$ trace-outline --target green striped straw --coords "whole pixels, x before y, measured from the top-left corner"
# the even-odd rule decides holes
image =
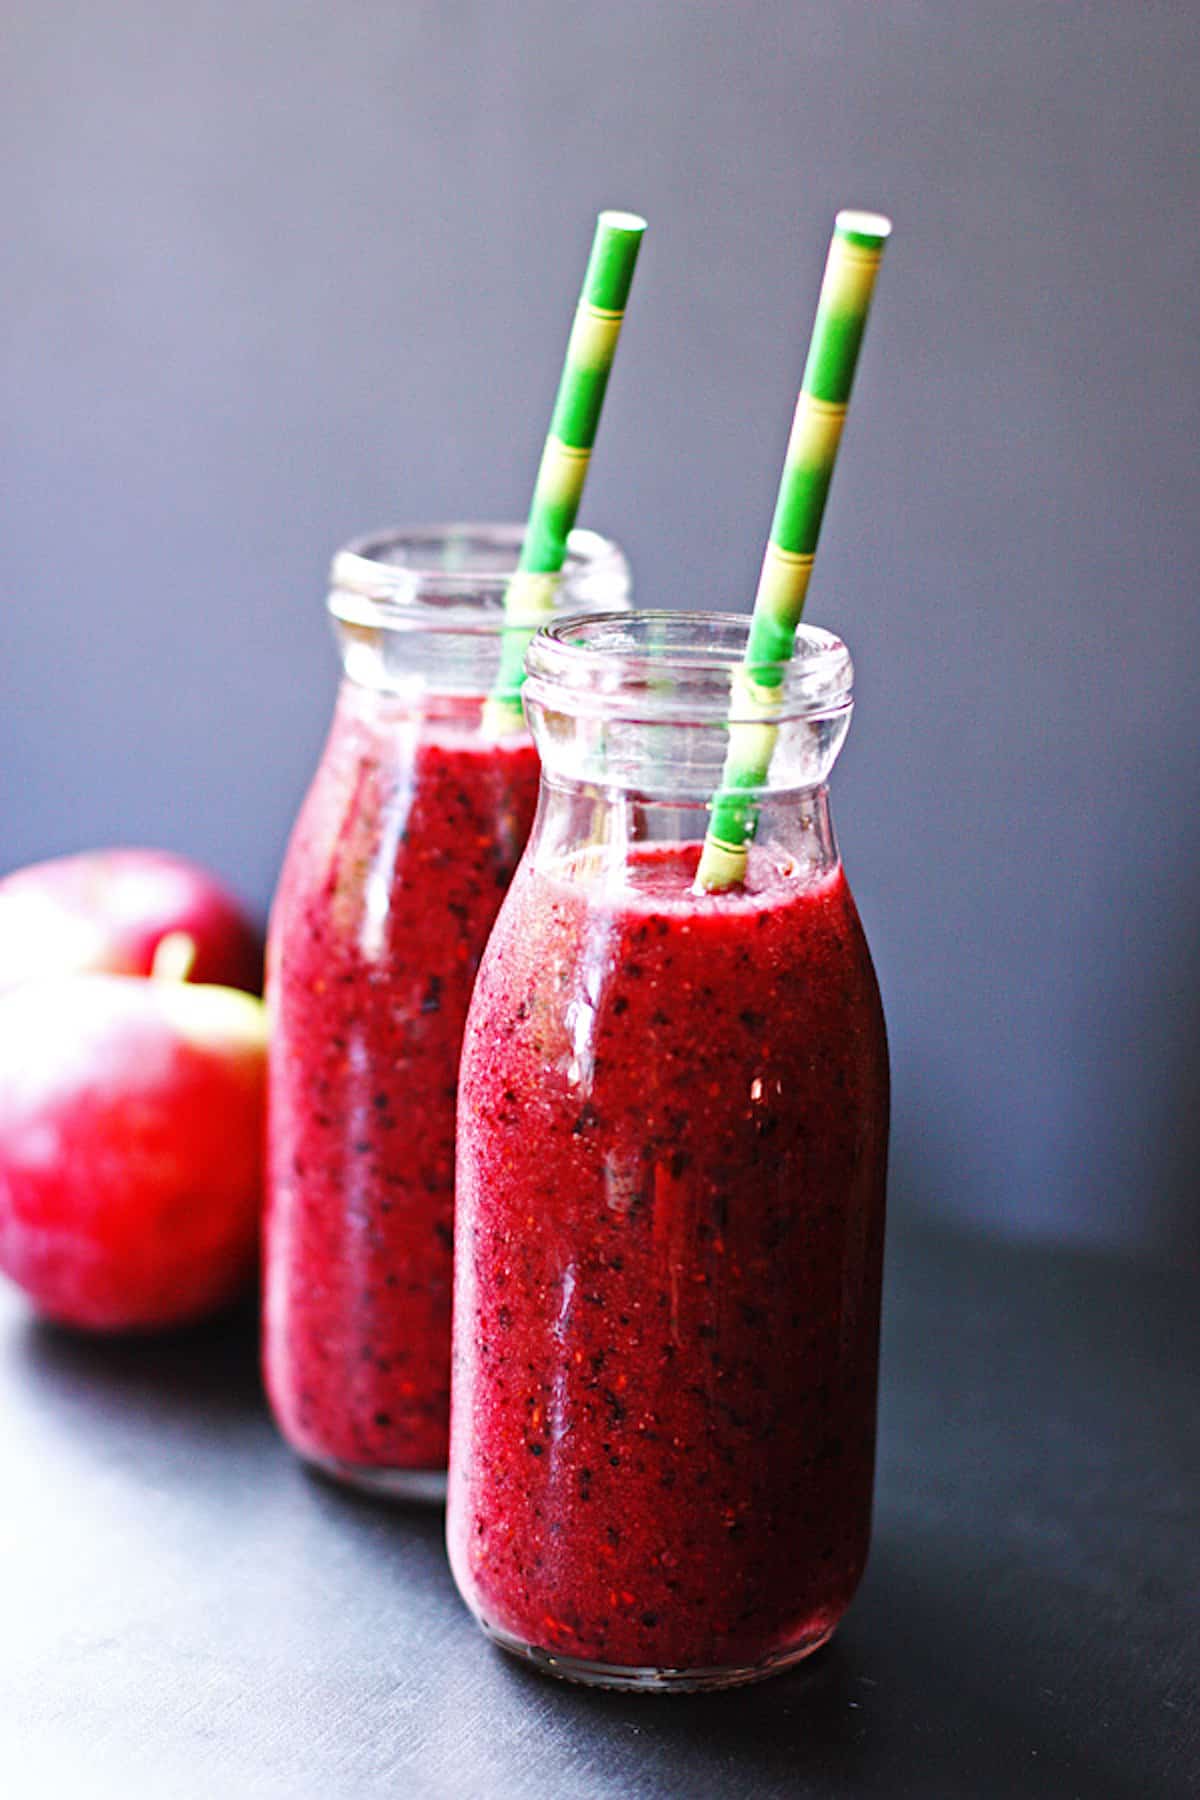
[[[504,631],[499,672],[484,711],[484,727],[495,736],[512,729],[522,721],[520,690],[524,675],[524,657],[530,638],[552,613],[570,532],[575,522],[646,221],[635,214],[605,210],[599,214],[594,239],[568,345],[551,422],[538,471],[519,563],[506,591]]]
[[[722,891],[743,880],[757,815],[753,792],[765,784],[774,748],[786,664],[792,655],[813,566],[822,521],[878,269],[892,223],[879,214],[843,210],[837,214],[769,538],[762,565],[743,662],[735,681],[735,693],[752,717],[731,723],[722,783],[715,796],[694,886],[696,893]]]

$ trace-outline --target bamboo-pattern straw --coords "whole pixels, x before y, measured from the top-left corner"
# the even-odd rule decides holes
[[[790,659],[809,584],[823,516],[877,273],[891,224],[883,215],[842,210],[836,218],[769,538],[762,565],[743,662],[735,682],[735,695],[751,718],[731,723],[722,783],[712,802],[710,821],[694,884],[696,893],[721,891],[743,880],[757,815],[753,792],[765,784],[774,748],[785,663]]]
[[[569,534],[575,521],[646,221],[635,214],[605,210],[600,214],[568,345],[551,422],[538,471],[520,559],[505,594],[505,622],[499,672],[484,711],[484,728],[496,735],[520,723],[524,654],[532,634],[551,615]]]

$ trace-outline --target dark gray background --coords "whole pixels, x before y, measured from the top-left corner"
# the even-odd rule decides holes
[[[164,842],[194,852],[263,906],[329,713],[334,667],[321,610],[324,565],[339,539],[386,520],[523,513],[596,207],[636,207],[652,220],[584,511],[628,546],[645,604],[744,606],[752,593],[832,213],[842,203],[886,208],[895,220],[809,613],[845,633],[858,657],[860,713],[835,788],[843,845],[880,968],[894,1041],[897,1199],[1016,1230],[1196,1248],[1200,1233],[1193,1169],[1200,1151],[1195,457],[1197,414],[1195,95],[1200,87],[1200,21],[1186,0],[936,0],[579,6],[264,0],[164,7],[159,0],[6,0],[0,46],[1,368],[0,865],[104,841]]]

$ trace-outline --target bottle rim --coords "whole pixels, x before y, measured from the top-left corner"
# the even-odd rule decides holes
[[[746,613],[636,609],[558,618],[539,631],[526,652],[525,704],[551,711],[644,723],[745,724],[827,716],[851,710],[854,669],[849,649],[837,635],[816,625],[799,625],[791,660],[743,667],[751,620]]]
[[[495,637],[508,628],[504,614],[505,593],[518,562],[525,531],[524,523],[456,521],[385,528],[354,538],[336,552],[332,560],[327,608],[334,618],[347,624],[398,631],[466,633]],[[555,612],[574,612],[597,601],[610,607],[628,597],[630,578],[628,563],[618,544],[596,532],[578,527],[568,535],[566,557],[555,595]]]

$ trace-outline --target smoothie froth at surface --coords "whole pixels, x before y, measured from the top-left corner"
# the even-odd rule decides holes
[[[807,876],[766,847],[753,850],[745,891],[697,899],[690,892],[699,846],[632,849],[616,891],[522,865],[481,968],[465,1040],[461,1080],[450,1550],[458,1583],[483,1621],[507,1639],[569,1658],[627,1668],[745,1669],[818,1641],[836,1624],[860,1580],[869,1536],[888,1095],[884,1024],[866,943],[841,868]]]

